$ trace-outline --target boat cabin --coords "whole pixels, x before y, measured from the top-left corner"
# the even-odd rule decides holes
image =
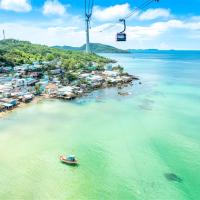
[[[67,156],[67,160],[70,161],[74,162],[76,160],[74,155],[69,155],[71,156]]]

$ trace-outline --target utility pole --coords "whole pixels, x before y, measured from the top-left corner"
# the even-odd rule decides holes
[[[5,30],[3,30],[3,40],[5,40],[6,39],[5,34]]]

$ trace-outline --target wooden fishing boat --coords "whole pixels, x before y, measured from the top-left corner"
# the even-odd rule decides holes
[[[76,156],[70,155],[72,156],[68,156],[66,159],[66,156],[60,156],[60,161],[63,163],[70,165],[77,165],[78,163],[78,162],[75,157]]]

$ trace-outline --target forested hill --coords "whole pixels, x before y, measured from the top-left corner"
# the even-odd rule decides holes
[[[0,66],[4,66],[8,65],[12,66],[24,64],[31,64],[35,61],[55,61],[53,60],[59,61],[64,65],[69,67],[70,68],[81,68],[88,64],[89,63],[96,63],[96,65],[100,66],[104,65],[109,62],[113,62],[112,61],[106,58],[99,56],[95,54],[86,54],[82,52],[76,51],[72,51],[61,49],[54,48],[43,45],[33,44],[29,42],[25,41],[21,41],[12,39],[7,39],[9,40],[0,40]]]
[[[118,48],[108,45],[106,45],[98,43],[90,43],[90,49],[92,52],[99,53],[130,53],[126,50],[118,49]],[[84,51],[85,49],[85,45],[84,45],[80,47],[63,46],[55,46],[55,47],[60,49],[71,50]]]

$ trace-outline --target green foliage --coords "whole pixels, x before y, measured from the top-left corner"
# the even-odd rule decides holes
[[[44,45],[32,44],[30,42],[11,39],[8,40],[1,40],[0,43],[0,66],[2,65],[6,66],[9,65],[14,66],[24,64],[31,64],[35,61],[39,61],[40,63],[44,61],[48,61],[49,62],[54,66],[57,61],[61,61],[61,67],[66,70],[71,70],[84,69],[85,66],[88,66],[88,63],[94,63],[98,66],[101,66],[114,61],[111,60],[92,53],[90,54],[86,54],[82,52],[76,51],[71,51],[60,49],[49,47]],[[52,69],[54,67],[52,66],[48,66]]]
[[[36,95],[40,95],[41,94],[41,90],[40,85],[36,84],[38,85],[35,85],[35,89]]]
[[[113,71],[118,71],[119,73],[123,73],[124,69],[122,66],[118,65],[114,67],[113,66]]]
[[[72,82],[78,79],[78,75],[75,73],[69,72],[65,74],[65,78],[70,82]]]

